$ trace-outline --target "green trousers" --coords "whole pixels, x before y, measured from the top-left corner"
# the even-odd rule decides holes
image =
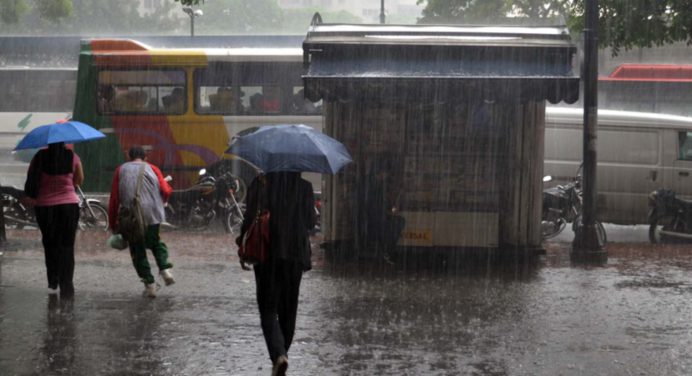
[[[148,284],[154,283],[155,279],[151,272],[151,268],[147,258],[146,249],[151,249],[158,267],[159,271],[173,267],[168,261],[168,250],[166,245],[161,240],[159,234],[159,224],[147,226],[144,243],[136,244],[130,244],[130,254],[136,271],[142,282]]]

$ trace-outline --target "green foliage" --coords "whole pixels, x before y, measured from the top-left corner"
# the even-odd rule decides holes
[[[72,0],[35,0],[35,7],[39,14],[43,19],[56,21],[71,16],[73,11],[73,7]]]
[[[29,7],[25,0],[0,0],[0,19],[3,23],[12,24],[17,23],[22,15],[29,11]]]
[[[62,34],[119,35],[139,33],[159,34],[174,33],[178,30],[184,29],[186,17],[180,16],[171,16],[171,11],[178,7],[174,3],[166,1],[162,2],[160,7],[150,14],[140,14],[138,9],[140,4],[140,0],[117,0],[117,7],[112,0],[31,0],[26,3],[24,11],[16,17],[10,20],[3,18],[7,13],[4,7],[8,3],[17,3],[24,0],[0,0],[0,7],[3,17],[0,26],[0,32],[10,32],[14,34],[49,34],[58,35]]]
[[[598,0],[599,14],[599,42],[602,47],[611,47],[614,55],[623,48],[648,47],[682,41],[692,43],[692,0]],[[483,23],[508,17],[536,20],[563,16],[572,33],[580,33],[584,27],[584,0],[418,0],[418,4],[425,4],[419,23]]]

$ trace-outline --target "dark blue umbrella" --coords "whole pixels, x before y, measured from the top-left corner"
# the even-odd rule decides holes
[[[49,144],[62,142],[71,144],[95,139],[104,138],[104,134],[90,126],[81,122],[72,120],[72,121],[57,122],[52,124],[38,126],[24,136],[24,138],[16,145],[15,150],[38,148],[44,147]]]
[[[306,125],[287,124],[285,125],[271,125],[263,126],[254,132],[235,138],[226,153],[235,155],[255,165],[264,172],[287,171],[304,172],[315,172],[329,174],[335,174],[344,166],[352,161],[351,157],[342,143]]]

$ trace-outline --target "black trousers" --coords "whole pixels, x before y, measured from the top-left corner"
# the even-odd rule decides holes
[[[276,259],[270,259],[264,264],[255,266],[254,270],[257,289],[257,299],[262,329],[272,363],[281,355],[286,355],[291,344],[295,330],[299,292],[303,269],[301,262]]]
[[[74,268],[74,247],[79,215],[79,208],[77,203],[60,205],[40,207],[35,207],[36,218],[42,235],[42,242],[44,249],[48,283],[49,288],[56,289],[59,285],[61,296],[72,296],[74,292],[73,280]]]

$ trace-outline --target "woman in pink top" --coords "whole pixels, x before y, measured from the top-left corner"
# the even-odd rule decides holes
[[[29,168],[25,185],[25,193],[35,208],[36,217],[42,236],[49,289],[56,290],[59,286],[61,298],[71,299],[74,294],[73,278],[74,270],[74,245],[79,216],[79,199],[75,190],[75,185],[81,185],[84,178],[80,158],[71,150],[67,149],[63,143],[48,144],[48,149],[41,149],[33,158]]]

